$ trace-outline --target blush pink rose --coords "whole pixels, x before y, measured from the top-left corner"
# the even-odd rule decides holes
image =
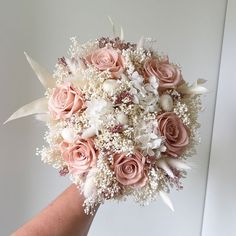
[[[136,187],[143,187],[146,183],[147,182],[147,178],[145,168],[145,158],[141,153],[137,152],[134,154],[129,156],[124,153],[119,154],[119,153],[114,154],[114,171],[118,182],[125,186]]]
[[[180,69],[176,66],[169,63],[169,61],[168,57],[159,60],[156,58],[151,58],[146,61],[144,65],[144,69],[148,77],[153,76],[154,76],[158,78],[159,82],[159,87],[163,89],[165,89],[176,88],[180,83],[182,79],[182,77]]]
[[[83,96],[82,92],[78,89],[74,87],[68,82],[65,83],[60,85],[53,89],[52,95],[49,99],[48,104],[48,108],[50,113],[54,119],[63,119],[71,117],[71,115],[85,108],[85,105]]]
[[[86,57],[86,59],[87,63],[92,65],[98,69],[98,70],[103,71],[107,70],[110,71],[113,77],[117,77],[119,78],[121,73],[124,71],[124,59],[122,55],[115,50],[111,48],[109,48],[103,47],[105,48],[98,49]]]
[[[187,126],[183,124],[183,123],[179,117],[173,112],[166,112],[162,114],[157,116],[158,124],[160,133],[165,137],[165,145],[167,149],[166,154],[173,157],[177,157],[181,155],[185,150],[186,147],[189,143],[189,138],[190,132]]]
[[[98,153],[95,148],[94,143],[92,139],[86,139],[88,140],[78,138],[75,142],[71,144],[65,141],[64,141],[60,144],[62,156],[67,164],[71,174],[82,174],[86,173],[96,164]]]

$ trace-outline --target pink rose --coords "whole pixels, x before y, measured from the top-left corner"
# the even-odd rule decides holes
[[[103,47],[105,48],[98,49],[86,57],[86,59],[87,63],[92,65],[98,69],[98,70],[103,71],[107,70],[110,71],[113,77],[120,77],[120,75],[124,70],[124,59],[122,55],[115,50],[111,48],[109,48]]]
[[[71,144],[65,141],[64,141],[60,144],[61,148],[61,152],[63,157],[67,164],[69,169],[72,174],[82,174],[86,173],[94,166],[95,166],[98,154],[98,151],[96,151],[93,140],[92,139],[88,139],[86,140],[78,138],[75,142]]]
[[[160,133],[165,137],[165,145],[167,149],[166,152],[169,156],[176,157],[180,156],[184,151],[186,147],[189,143],[189,138],[190,132],[187,126],[183,124],[183,123],[179,117],[173,112],[166,112],[162,114],[157,116],[158,123]]]
[[[60,85],[53,89],[52,95],[49,99],[48,104],[48,108],[50,113],[54,119],[63,119],[71,117],[71,115],[85,108],[85,105],[82,92],[73,86],[68,82],[65,83]]]
[[[161,60],[161,61],[155,58],[151,58],[145,62],[144,67],[147,76],[154,76],[158,78],[159,82],[159,87],[164,89],[175,88],[179,85],[182,79],[182,77],[180,69],[176,66],[173,65],[169,63],[169,61],[168,57],[165,58]]]
[[[118,182],[125,186],[138,187],[142,187],[146,184],[147,180],[146,172],[144,167],[145,163],[145,158],[141,153],[137,152],[133,155],[128,155],[124,153],[118,154],[120,153],[116,153],[113,158],[114,158],[114,171]]]

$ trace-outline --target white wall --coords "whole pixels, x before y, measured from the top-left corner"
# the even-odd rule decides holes
[[[236,130],[236,97],[235,93],[236,85],[236,16],[235,12],[236,6],[236,1],[232,0],[229,0],[228,3],[226,20],[225,25],[224,37],[220,70],[219,82],[213,133],[212,144],[210,159],[209,174],[207,188],[205,213],[204,215],[203,236],[216,236],[220,235],[235,236],[236,234],[236,176],[236,154],[235,150]]]
[[[172,60],[182,65],[185,79],[191,81],[201,77],[208,79],[208,88],[212,91],[204,100],[204,104],[208,109],[199,117],[202,122],[201,132],[203,141],[198,150],[198,155],[192,158],[196,168],[190,172],[183,191],[171,194],[176,211],[173,215],[160,201],[152,204],[145,208],[139,208],[130,201],[121,204],[107,203],[100,208],[90,232],[90,236],[123,235],[155,235],[196,236],[200,235],[201,229],[209,157],[216,92],[225,14],[226,0],[180,0],[176,1],[164,0],[132,0],[128,1],[102,0],[98,1],[86,0],[57,1],[53,0],[32,1],[28,0],[16,1],[11,0],[5,1],[1,0],[0,15],[0,26],[1,38],[0,49],[1,55],[0,67],[1,71],[0,102],[0,122],[4,121],[11,113],[24,104],[42,95],[43,91],[23,56],[23,50],[27,52],[40,62],[52,70],[57,58],[65,54],[69,44],[69,36],[78,35],[82,41],[110,34],[111,28],[105,16],[111,15],[115,21],[124,27],[126,39],[137,41],[141,35],[150,36],[157,39],[157,44],[161,51],[167,52]],[[0,128],[1,161],[0,170],[0,235],[7,235],[34,215],[44,207],[64,189],[69,185],[69,181],[61,177],[50,167],[42,164],[35,154],[35,148],[43,144],[42,134],[45,128],[31,117],[10,123],[6,126]]]

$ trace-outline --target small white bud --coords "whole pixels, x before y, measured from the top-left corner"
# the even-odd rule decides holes
[[[92,137],[96,134],[96,129],[93,127],[91,127],[83,131],[82,138],[86,139]]]
[[[73,142],[76,137],[76,133],[73,129],[69,128],[64,128],[61,133],[61,135],[65,141],[69,142]]]
[[[168,94],[165,94],[161,96],[160,99],[160,104],[163,110],[168,112],[171,111],[172,111],[173,107],[173,101],[172,97]]]
[[[103,90],[107,93],[112,96],[112,94],[113,96],[115,92],[119,85],[116,80],[112,79],[107,79],[109,80],[104,81],[103,86]]]
[[[118,114],[117,117],[118,122],[124,125],[128,124],[128,117],[122,112]]]

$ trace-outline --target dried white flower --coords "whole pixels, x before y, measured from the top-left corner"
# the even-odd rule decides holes
[[[92,124],[92,126],[84,130],[82,134],[82,138],[87,139],[94,136],[96,133],[96,129]]]
[[[102,126],[106,123],[107,119],[106,115],[112,112],[113,110],[113,108],[111,102],[109,102],[101,98],[96,98],[98,99],[92,99],[92,100],[87,102],[86,105],[87,106],[86,113],[86,118],[88,119],[90,126],[96,129],[96,132],[101,129]]]
[[[111,79],[107,79],[109,80],[105,80],[102,86],[103,86],[103,90],[107,93],[112,96],[113,95],[115,94],[118,87],[119,87],[119,82],[118,84],[117,80]]]
[[[144,113],[153,112],[157,112],[158,110],[158,103],[159,99],[158,90],[157,92],[158,85],[157,81],[155,77],[151,77],[149,78],[149,82],[144,84],[144,78],[136,72],[134,72],[131,77],[132,85],[130,91],[134,96],[134,101],[135,103],[140,105],[140,106],[144,111]]]
[[[141,121],[137,126],[135,130],[135,141],[142,151],[143,151],[144,155],[154,156],[159,157],[161,150],[162,145],[163,147],[163,139],[162,137],[158,135],[157,130],[158,125],[157,120],[151,120],[149,121]]]
[[[125,125],[128,124],[128,119],[127,114],[126,116],[123,112],[119,112],[121,113],[118,113],[116,117],[117,117],[117,121],[121,124]]]
[[[76,133],[74,129],[70,128],[66,127],[68,128],[64,128],[61,132],[61,135],[65,141],[69,142],[73,142],[76,137],[77,134]]]
[[[172,97],[168,94],[163,94],[160,98],[160,106],[161,106],[163,110],[168,112],[172,111],[173,107],[173,101]]]

